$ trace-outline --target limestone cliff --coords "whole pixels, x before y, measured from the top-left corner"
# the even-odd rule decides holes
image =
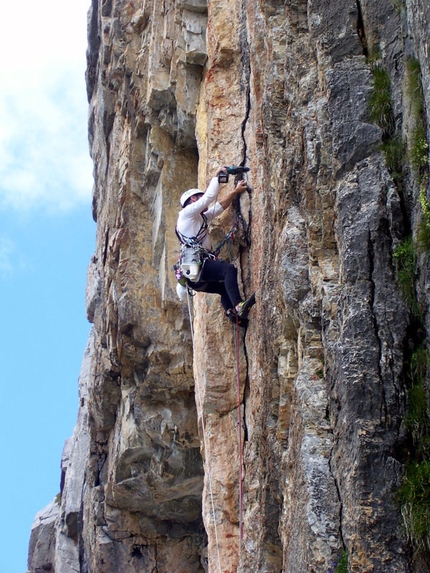
[[[429,535],[416,539],[405,525],[409,506],[398,497],[408,464],[422,462],[417,435],[410,432],[410,363],[415,348],[425,348],[429,297],[428,248],[413,251],[412,302],[398,283],[406,237],[417,245],[419,228],[430,226],[427,195],[430,92],[430,5],[428,0],[283,0],[142,0],[93,0],[90,8],[87,83],[90,110],[89,131],[95,178],[93,212],[97,225],[97,241],[88,276],[87,313],[93,326],[80,377],[80,407],[75,433],[64,447],[60,499],[36,517],[30,544],[29,572],[79,573],[247,573],[409,572],[430,570],[426,564]],[[221,240],[239,212],[244,222],[233,244],[220,254],[238,265],[243,296],[256,292],[257,303],[251,312],[249,326],[238,333],[222,312],[218,297],[200,293],[193,298],[193,342],[187,305],[176,297],[173,267],[179,252],[174,230],[181,192],[192,186],[204,189],[218,164],[247,164],[250,191],[212,227],[213,244]],[[428,420],[427,393],[423,391],[420,406]],[[421,156],[414,146],[420,133]]]

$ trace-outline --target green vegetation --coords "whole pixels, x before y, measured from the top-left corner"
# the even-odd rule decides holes
[[[429,201],[427,195],[427,180],[424,180],[420,187],[419,200],[421,208],[422,215],[422,219],[419,225],[417,236],[417,244],[420,249],[425,252],[430,249],[430,206]]]
[[[409,151],[410,163],[416,174],[420,185],[423,181],[423,177],[428,180],[428,154],[429,148],[426,135],[426,129],[424,109],[424,97],[421,80],[421,71],[419,62],[413,58],[409,58],[406,66],[407,82],[407,95],[410,105],[413,125],[410,138]]]
[[[415,248],[412,237],[408,237],[396,248],[393,255],[396,264],[397,280],[405,301],[412,315],[420,320],[421,314],[418,303],[415,289],[416,271],[416,263],[417,261]]]
[[[419,456],[430,460],[430,422],[426,383],[427,375],[430,364],[430,354],[424,345],[420,345],[413,353],[410,360],[410,364],[408,398],[408,412],[405,421],[406,428],[412,440],[416,454]]]
[[[411,136],[410,157],[410,161],[413,168],[414,168],[418,175],[422,176],[421,173],[424,167],[426,170],[428,166],[428,145],[426,137],[425,128],[423,125],[417,125],[414,129]]]
[[[406,96],[410,109],[406,147],[401,135],[396,130],[391,93],[391,84],[388,72],[382,68],[380,56],[376,52],[369,62],[373,77],[373,89],[369,102],[370,119],[382,129],[382,144],[380,148],[385,157],[386,165],[404,201],[407,195],[403,194],[408,164],[419,187],[419,204],[421,212],[421,220],[418,226],[416,244],[410,235],[395,250],[393,254],[396,270],[397,280],[405,301],[409,308],[416,347],[407,362],[408,410],[404,421],[408,439],[408,445],[404,479],[397,495],[405,525],[406,533],[417,560],[430,563],[430,416],[428,379],[430,364],[430,355],[425,337],[425,324],[416,293],[417,267],[418,261],[417,250],[428,252],[430,248],[430,204],[427,192],[429,179],[429,150],[420,65],[416,59],[409,59],[406,66],[407,87]],[[347,572],[347,556],[345,565],[341,559],[335,573]],[[399,9],[404,9],[402,0],[393,0],[393,5]]]
[[[430,555],[430,415],[427,388],[427,379],[430,363],[430,354],[426,347],[426,339],[414,351],[410,357],[408,371],[408,407],[405,419],[405,427],[409,438],[408,459],[402,484],[398,492],[398,496],[407,536],[416,555],[421,557]],[[417,325],[423,329],[423,320],[415,293],[416,263],[416,255],[414,246],[411,236],[398,246],[394,253],[397,269],[397,278],[405,300]]]
[[[380,148],[385,158],[387,168],[401,192],[403,187],[403,173],[405,157],[408,157],[411,166],[417,178],[421,190],[428,187],[429,147],[426,135],[426,129],[424,109],[424,98],[421,80],[421,72],[419,62],[413,58],[408,59],[406,67],[407,85],[406,93],[411,110],[412,128],[409,136],[408,153],[405,153],[406,147],[401,137],[396,131],[391,93],[391,81],[387,70],[383,68],[380,62],[380,54],[375,49],[368,59],[373,78],[373,89],[369,99],[369,109],[370,119],[382,129],[382,143]],[[423,212],[425,219],[424,226],[429,227],[420,231],[421,236],[420,245],[427,249],[430,248],[430,208]],[[425,195],[425,202],[421,191],[420,196],[420,203],[422,208],[428,207],[428,201]]]
[[[429,418],[427,403],[427,394],[425,386],[421,384],[414,384],[408,391],[408,412],[405,421],[406,428],[412,438],[415,449],[418,454],[427,453],[430,447]]]
[[[423,343],[412,355],[410,362],[408,398],[408,412],[405,422],[406,428],[412,442],[411,455],[407,465],[402,485],[398,493],[398,497],[407,535],[410,542],[416,553],[422,556],[430,553],[430,415],[426,385],[427,375],[430,363],[430,354]]]
[[[393,6],[397,13],[399,14],[404,11],[405,11],[405,5],[404,0],[391,0]]]
[[[424,101],[421,80],[421,71],[419,61],[415,58],[409,58],[406,63],[407,83],[407,95],[411,105],[411,111],[415,118],[423,115],[424,105]]]
[[[424,97],[421,80],[421,71],[419,62],[415,58],[410,58],[407,62],[406,68],[407,80],[407,89],[406,93],[409,101],[411,112],[411,120],[412,126],[409,140],[408,151],[410,164],[419,184],[419,201],[421,208],[422,216],[422,220],[419,225],[417,236],[417,242],[419,247],[424,251],[430,250],[430,207],[427,192],[429,177],[429,147],[426,135],[426,127],[424,107]]]
[[[347,573],[348,571],[348,554],[347,550],[345,550],[342,555],[334,571],[334,573]]]
[[[429,201],[427,195],[427,185],[422,185],[420,189],[419,198],[420,203],[422,212],[426,223],[426,225],[430,227],[430,206]]]
[[[385,157],[387,169],[388,169],[393,179],[397,184],[401,184],[403,175],[402,173],[402,169],[405,151],[405,147],[401,137],[397,136],[389,139],[381,144],[380,148]]]
[[[393,135],[395,128],[393,109],[391,94],[391,82],[388,72],[377,63],[371,65],[373,77],[373,90],[369,102],[370,119],[380,127],[383,131],[383,140],[389,138]]]
[[[373,89],[369,101],[369,109],[370,119],[382,129],[382,143],[380,148],[385,158],[387,167],[393,179],[400,188],[402,185],[402,172],[404,157],[405,147],[401,137],[395,134],[395,124],[392,99],[391,94],[391,81],[388,72],[383,68],[379,62],[379,55],[375,53],[368,61],[370,65],[373,77]]]
[[[407,376],[408,384],[408,405],[407,414],[404,421],[409,441],[408,456],[403,481],[398,493],[398,498],[407,536],[417,558],[429,559],[430,555],[430,415],[427,385],[427,380],[430,363],[430,354],[427,348],[427,343],[425,338],[412,354],[408,362]],[[397,270],[397,279],[418,331],[424,331],[424,321],[420,310],[415,291],[416,269],[417,259],[414,244],[410,236],[398,246],[394,253]],[[429,208],[427,202],[423,209],[424,219]]]
[[[430,461],[426,460],[419,463],[411,463],[407,466],[404,480],[398,495],[401,504],[402,514],[408,538],[416,553],[422,554],[430,552]]]

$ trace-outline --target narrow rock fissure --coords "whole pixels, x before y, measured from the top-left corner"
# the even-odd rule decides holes
[[[84,494],[86,486],[85,480],[82,487],[82,494],[80,508],[80,512],[78,518],[78,555],[80,571],[83,573],[86,573],[87,569],[86,565],[87,561],[85,553],[85,549],[83,539],[84,539],[83,535],[84,527],[83,521],[84,511]]]
[[[103,255],[103,266],[105,266],[107,258],[108,251],[109,237],[109,227],[106,231],[105,236],[105,241]]]
[[[241,127],[241,139],[243,146],[243,157],[241,162],[241,166],[245,166],[247,162],[247,153],[248,147],[246,139],[246,131],[248,123],[250,119],[251,105],[251,96],[250,83],[251,71],[249,45],[247,34],[246,9],[242,4],[242,24],[240,33],[240,37],[242,70],[242,88],[244,89],[246,102],[245,115]],[[252,217],[251,201],[249,202],[248,223],[244,230],[247,244],[250,245],[250,233]],[[237,211],[241,217],[240,204],[238,200],[237,205]],[[248,186],[248,192],[251,196],[252,189]]]
[[[247,153],[247,146],[245,134],[248,121],[249,121],[251,105],[250,88],[250,80],[251,72],[250,59],[249,44],[247,34],[246,9],[242,4],[242,24],[240,32],[240,42],[242,54],[241,58],[242,66],[242,76],[243,88],[245,92],[246,104],[245,116],[242,124],[241,133],[241,137],[243,145],[243,156],[242,165],[246,165]]]
[[[242,61],[242,78],[246,101],[245,116],[242,123],[241,130],[241,138],[243,145],[243,158],[240,165],[246,165],[247,159],[247,153],[246,130],[250,115],[251,108],[250,79],[251,72],[250,61],[249,44],[247,34],[247,24],[245,7],[242,3],[242,18],[240,36],[240,42],[242,50],[241,63]],[[248,441],[248,431],[246,421],[246,397],[249,392],[248,361],[248,357],[245,339],[246,334],[242,338],[246,366],[245,385],[243,392],[243,408],[242,421],[244,433],[244,443]],[[248,225],[245,230],[246,240],[248,248],[250,243],[250,233],[252,214],[250,201]],[[238,202],[237,208],[240,215],[240,202]],[[242,257],[240,252],[240,259],[242,262]],[[248,257],[248,265],[251,264]],[[249,194],[252,190],[249,188]],[[250,293],[245,293],[245,296]]]
[[[357,0],[357,33],[362,47],[364,57],[368,57],[369,53],[364,23],[361,4],[359,0]]]
[[[249,394],[250,388],[249,384],[248,367],[249,365],[247,349],[245,340],[246,334],[243,338],[243,342],[244,354],[245,358],[246,370],[245,383],[243,391],[243,417],[244,441],[244,445],[248,440],[248,430],[246,422],[246,398]]]
[[[345,542],[343,536],[343,504],[341,492],[337,477],[332,465],[334,444],[330,452],[328,463],[329,470],[332,477],[336,492],[337,498],[339,502],[338,520],[339,524],[339,537],[342,547],[346,548]]]
[[[370,297],[369,303],[371,310],[371,317],[374,334],[377,344],[378,355],[377,364],[377,373],[381,389],[381,397],[380,420],[382,425],[386,425],[388,416],[383,376],[381,369],[381,363],[383,359],[382,352],[382,342],[379,333],[378,322],[375,312],[375,293],[376,287],[374,278],[375,268],[374,262],[375,258],[372,236],[371,232],[369,232],[368,239],[368,255],[370,268],[369,269]]]

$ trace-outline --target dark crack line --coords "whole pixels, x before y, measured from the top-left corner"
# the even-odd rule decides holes
[[[247,147],[245,133],[248,121],[249,121],[251,107],[250,88],[250,78],[251,74],[250,57],[250,50],[247,35],[247,28],[246,11],[244,6],[242,3],[242,24],[239,37],[242,54],[241,60],[242,64],[242,87],[245,91],[246,103],[246,108],[244,120],[243,119],[241,130],[241,137],[243,144],[243,158],[241,164],[246,165]]]
[[[369,281],[371,288],[370,292],[371,296],[370,300],[371,316],[375,338],[378,346],[377,374],[380,382],[382,403],[380,409],[380,420],[383,425],[387,425],[388,415],[386,398],[383,375],[381,370],[382,354],[382,342],[379,334],[379,330],[375,307],[375,296],[376,286],[374,278],[374,274],[375,270],[374,265],[374,250],[372,240],[371,231],[369,231],[368,238],[368,255],[370,268],[369,271]]]
[[[241,138],[243,146],[243,157],[241,163],[242,167],[246,165],[247,155],[246,129],[250,118],[251,107],[250,82],[251,71],[250,58],[250,51],[247,33],[247,19],[245,5],[242,2],[241,13],[241,26],[239,39],[242,52],[241,60],[242,66],[241,71],[242,75],[241,79],[242,87],[245,93],[246,103],[245,116],[242,122],[241,129]],[[243,418],[242,420],[244,432],[244,445],[248,442],[249,436],[246,421],[246,397],[250,390],[249,375],[249,362],[246,345],[246,331],[242,338],[246,368],[245,383],[243,393]],[[248,224],[245,230],[246,241],[248,249],[250,244],[250,233],[252,218],[252,211],[250,205]],[[240,217],[240,203],[238,200],[238,210]],[[242,253],[243,249],[240,247],[240,259]],[[251,194],[251,188],[247,191]]]
[[[328,463],[329,468],[333,481],[336,491],[339,504],[339,510],[338,514],[339,524],[339,536],[342,546],[346,547],[342,532],[343,530],[343,505],[340,487],[332,467],[333,452],[334,448],[334,443],[331,449],[329,458]]]
[[[243,337],[243,345],[245,360],[246,375],[245,378],[242,404],[243,402],[243,420],[242,420],[244,432],[244,445],[249,439],[249,435],[247,426],[246,421],[246,397],[250,390],[249,375],[248,376],[249,368],[249,362],[246,344],[246,331]]]
[[[251,108],[250,83],[251,70],[250,61],[250,53],[249,44],[247,36],[246,11],[242,4],[241,26],[239,35],[239,39],[241,50],[241,88],[245,95],[246,106],[245,111],[245,115],[241,125],[241,139],[243,147],[243,153],[240,165],[245,167],[247,158],[247,145],[245,132],[249,121]],[[240,201],[237,200],[235,207],[239,216],[243,221],[246,241],[248,246],[250,245],[250,232],[252,217],[252,211],[250,205],[248,224],[246,225],[241,212],[240,205]],[[248,192],[251,196],[252,189],[248,186]]]

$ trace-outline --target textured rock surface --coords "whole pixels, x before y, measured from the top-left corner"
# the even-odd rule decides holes
[[[150,573],[239,572],[328,573],[347,550],[349,572],[413,572],[414,568],[395,497],[402,478],[405,410],[404,351],[407,342],[408,314],[395,280],[393,253],[408,227],[416,226],[418,187],[406,169],[404,197],[399,193],[379,150],[383,131],[370,120],[368,103],[372,89],[372,72],[366,57],[375,53],[391,78],[395,126],[407,139],[409,106],[405,90],[405,60],[412,55],[420,61],[424,88],[430,81],[428,1],[348,0],[344,2],[185,0],[174,2],[93,0],[89,15],[88,83],[90,144],[95,176],[93,211],[97,224],[97,245],[88,273],[87,312],[93,327],[80,378],[80,408],[74,436],[67,442],[63,457],[62,499],[57,513],[37,517],[30,542],[29,572],[34,573],[50,562],[53,573]],[[214,294],[194,297],[193,346],[187,306],[177,300],[172,266],[179,252],[174,230],[180,192],[189,187],[204,188],[219,163],[241,164],[250,166],[250,193],[241,197],[239,208],[247,227],[227,254],[239,266],[242,294],[258,293],[248,329],[236,337]],[[233,222],[235,211],[232,207],[211,230],[216,245]],[[243,515],[239,503],[239,475],[243,475]],[[430,109],[429,90],[425,88],[426,108]],[[422,298],[428,296],[424,277]]]
[[[55,541],[56,533],[56,523],[59,510],[58,504],[54,501],[38,513],[35,517],[32,528],[29,546],[29,554],[31,557],[31,568],[33,572],[49,571],[53,569],[56,551]]]

